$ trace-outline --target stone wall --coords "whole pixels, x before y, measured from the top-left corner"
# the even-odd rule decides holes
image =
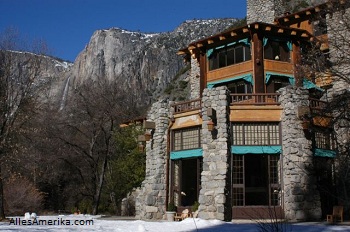
[[[279,16],[282,16],[285,11],[283,0],[247,0],[247,22],[248,24],[256,22],[273,23],[274,19]]]
[[[191,63],[190,78],[190,91],[191,89],[190,95],[190,99],[196,99],[200,98],[200,68],[198,63],[196,59],[191,59]]]
[[[168,102],[160,100],[152,105],[152,107],[148,114],[147,119],[155,122],[156,128],[150,141],[146,142],[146,172],[145,179],[142,184],[136,199],[135,207],[137,219],[163,219],[166,208],[166,176],[167,154],[167,139],[169,120],[169,115],[170,107]]]
[[[309,97],[308,90],[295,87],[289,86],[282,89],[281,94],[280,101],[283,108],[282,117],[282,171],[283,181],[282,185],[284,208],[285,218],[292,221],[319,220],[321,217],[321,209],[320,196],[316,184],[316,177],[311,175],[312,163],[313,156],[311,139],[307,136],[308,131],[304,131],[302,127],[302,121],[298,116],[298,107],[309,107]]]
[[[227,217],[231,211],[231,207],[226,207],[227,203],[226,191],[230,178],[228,178],[229,172],[229,160],[231,156],[228,152],[229,150],[229,109],[228,103],[229,95],[229,90],[225,87],[217,87],[219,88],[207,89],[204,90],[202,98],[202,114],[203,124],[201,141],[203,150],[203,170],[201,176],[201,188],[199,196],[199,217],[205,219],[215,219],[224,220],[226,215]],[[212,107],[216,112],[216,128],[213,132],[207,130],[207,125],[210,119],[207,114],[207,109]]]

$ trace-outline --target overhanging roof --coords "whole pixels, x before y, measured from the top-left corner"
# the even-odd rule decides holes
[[[312,41],[314,38],[312,34],[305,30],[293,28],[278,25],[256,22],[244,26],[224,31],[224,32],[199,40],[188,45],[188,47],[179,50],[177,54],[181,55],[188,54],[193,54],[200,50],[204,48],[209,48],[222,44],[233,41],[237,41],[243,38],[246,38],[250,36],[254,33],[261,33],[267,36],[272,36],[287,37],[293,40],[301,40]]]
[[[321,4],[311,7],[305,9],[291,14],[287,13],[283,16],[279,17],[277,17],[274,21],[275,24],[284,25],[291,25],[299,22],[304,21],[310,18],[315,17],[315,15],[323,12],[327,12],[331,11],[340,6],[345,6],[347,0],[330,0],[325,3]]]

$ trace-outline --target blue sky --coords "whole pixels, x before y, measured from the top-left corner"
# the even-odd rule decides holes
[[[17,28],[23,38],[29,38],[28,41],[35,39],[45,40],[53,55],[63,59],[74,61],[79,52],[83,50],[95,30],[117,27],[131,31],[150,32],[164,32],[173,30],[184,21],[190,19],[231,18],[243,18],[246,14],[246,0],[143,0],[34,0],[0,0],[0,33],[10,27]]]

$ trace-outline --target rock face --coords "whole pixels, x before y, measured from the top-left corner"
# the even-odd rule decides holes
[[[70,75],[72,79],[70,83],[75,86],[82,82],[88,78],[96,80],[99,78],[106,78],[110,80],[115,80],[119,83],[121,88],[130,90],[130,93],[134,95],[136,99],[148,104],[153,100],[158,98],[162,93],[163,89],[178,75],[180,70],[184,68],[184,64],[181,57],[176,54],[178,50],[188,45],[191,41],[206,37],[222,31],[236,22],[236,19],[221,19],[219,20],[190,20],[185,22],[173,31],[164,33],[152,34],[148,34],[137,32],[132,32],[116,28],[112,28],[107,30],[99,30],[94,33],[89,43],[76,59]]]
[[[42,55],[38,55],[33,53],[28,52],[8,51],[0,51],[0,62],[6,65],[11,68],[11,75],[13,75],[13,78],[24,78],[33,77],[35,78],[34,83],[37,86],[41,86],[45,83],[45,87],[40,94],[42,101],[45,101],[49,99],[54,99],[59,101],[62,96],[64,85],[62,81],[67,73],[69,73],[72,63],[67,62],[51,57]]]

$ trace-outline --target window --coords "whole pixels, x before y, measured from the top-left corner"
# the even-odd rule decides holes
[[[248,145],[246,146],[253,145],[281,145],[280,136],[280,128],[279,123],[233,123],[232,126],[233,139],[232,144],[235,145]]]
[[[231,65],[243,62],[251,59],[251,54],[250,47],[242,44],[236,44],[238,45],[226,47],[215,50],[209,57],[209,70],[213,70]]]
[[[316,148],[328,150],[335,150],[335,141],[332,135],[329,131],[323,131],[319,130],[321,131],[315,131],[314,135],[315,145]]]
[[[231,93],[252,93],[252,84],[245,81],[237,81],[232,83],[231,83],[227,86]]]
[[[264,59],[274,60],[286,62],[290,62],[290,52],[286,41],[274,41],[270,39],[269,39],[265,47],[264,48]]]
[[[279,155],[265,155],[249,154],[247,155],[233,155],[232,185],[233,197],[233,206],[262,205],[278,206],[280,203],[280,172]]]
[[[267,93],[276,93],[277,89],[278,91],[279,89],[287,86],[291,84],[290,83],[288,79],[288,77],[282,78],[284,77],[272,76],[271,75],[271,80],[268,82],[267,87]]]
[[[187,128],[185,129],[175,130],[173,132],[173,150],[175,151],[182,150],[199,148],[201,146],[200,141],[200,127],[195,127],[191,128]]]

